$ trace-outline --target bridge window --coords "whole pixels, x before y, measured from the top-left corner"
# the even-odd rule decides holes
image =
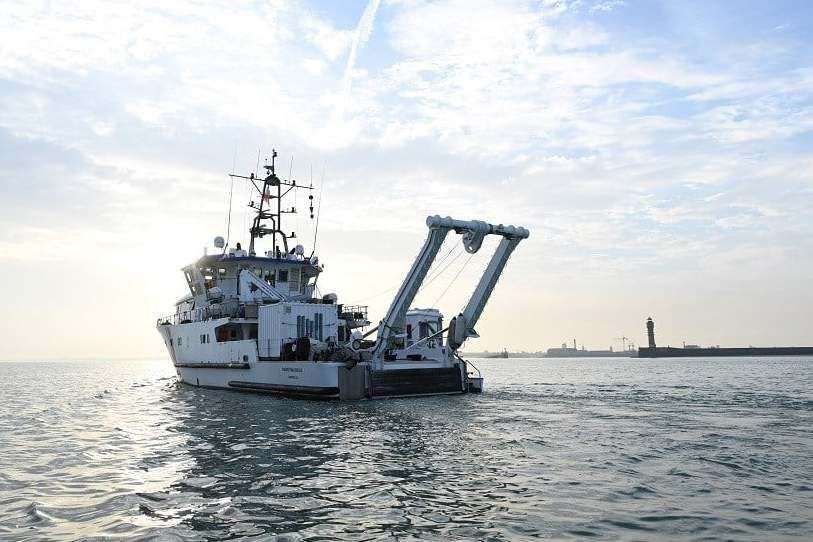
[[[300,270],[297,268],[290,270],[289,281],[289,290],[292,292],[299,292],[300,286]]]
[[[200,267],[199,270],[203,279],[205,288],[209,289],[213,287],[215,283],[215,272],[213,268],[208,268]]]
[[[278,281],[281,282],[288,282],[289,279],[288,270],[279,270],[278,273]]]
[[[217,270],[218,280],[228,279],[232,279],[236,277],[235,272],[236,268],[232,266],[225,268],[220,268]]]
[[[215,329],[216,341],[219,342],[226,342],[230,341],[243,340],[242,327],[238,324],[225,324]]]

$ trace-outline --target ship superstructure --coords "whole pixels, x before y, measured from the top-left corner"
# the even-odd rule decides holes
[[[366,306],[341,303],[336,294],[317,295],[316,284],[323,267],[313,252],[308,256],[302,244],[288,245],[297,234],[282,230],[282,217],[297,210],[283,207],[284,199],[293,191],[314,189],[277,176],[274,151],[263,175],[232,175],[253,185],[260,201],[248,204],[254,213],[247,250],[238,243],[232,248],[222,237],[215,238],[216,254],[206,255],[182,269],[190,292],[176,303],[175,314],[158,320],[157,327],[166,344],[180,380],[190,385],[266,392],[294,396],[351,399],[457,393],[482,390],[482,377],[470,373],[468,364],[457,351],[468,338],[477,335],[474,328],[512,251],[529,235],[525,228],[431,216],[427,218],[428,237],[385,315],[372,330]],[[448,233],[460,234],[466,252],[478,252],[487,234],[502,238],[467,305],[444,326],[444,316],[435,308],[410,308]],[[258,254],[258,240],[270,235],[271,249]],[[313,197],[309,194],[310,212],[313,218]]]

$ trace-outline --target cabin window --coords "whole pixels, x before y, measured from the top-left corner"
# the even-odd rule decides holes
[[[288,277],[288,270],[279,270],[278,273],[278,278],[279,282],[288,282],[289,278]]]
[[[219,280],[235,278],[234,272],[236,268],[231,267],[229,268],[219,268],[217,271],[217,275]]]
[[[191,292],[194,296],[195,293],[193,280],[190,272],[189,269],[184,269],[184,275]]]
[[[192,272],[192,268],[185,268],[184,273],[191,292],[193,296],[200,295],[204,293],[200,284],[195,280]]]
[[[289,279],[289,291],[294,292],[299,292],[300,288],[300,270],[297,268],[290,270]]]
[[[312,287],[315,283],[315,277],[305,277],[303,274],[302,287],[302,293],[306,293],[307,292],[309,287]]]
[[[178,338],[177,342],[178,346],[182,346],[182,337],[178,337]]]
[[[216,342],[225,342],[230,341],[243,340],[243,335],[241,327],[239,324],[225,324],[215,329]]]
[[[210,268],[198,268],[204,281],[204,288],[209,289],[213,287],[215,283],[214,269]]]
[[[424,339],[436,333],[440,328],[436,328],[438,321],[423,321],[419,323],[419,338]]]
[[[407,323],[406,330],[407,339],[412,339],[412,325]]]

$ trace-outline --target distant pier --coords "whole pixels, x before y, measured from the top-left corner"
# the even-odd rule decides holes
[[[638,348],[638,358],[685,357],[705,357],[754,356],[793,356],[808,355],[813,356],[813,347],[802,347],[798,346],[784,347],[701,347],[694,346],[681,348],[671,347],[658,347],[655,342],[654,323],[651,317],[646,320],[648,342],[649,346]]]
[[[657,347],[652,348],[646,347],[641,347],[638,351],[638,358],[681,357],[713,357],[736,356],[770,356],[793,355],[809,355],[813,356],[813,347],[725,347],[691,348]]]

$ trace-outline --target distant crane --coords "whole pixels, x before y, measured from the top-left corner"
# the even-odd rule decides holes
[[[622,347],[623,351],[627,351],[626,342],[629,338],[625,336],[623,336],[621,337],[615,338],[615,340],[622,340]]]

